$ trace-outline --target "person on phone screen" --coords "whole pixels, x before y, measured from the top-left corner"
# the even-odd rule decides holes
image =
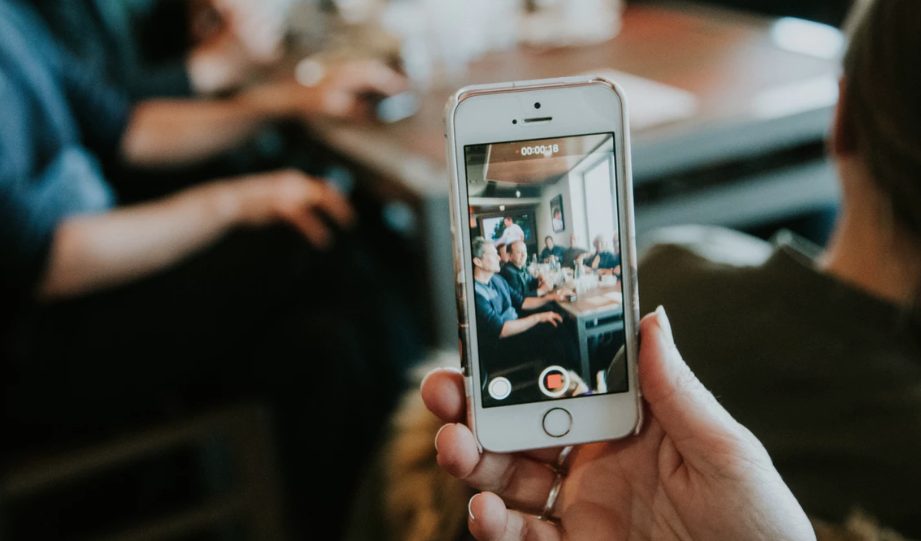
[[[551,289],[538,278],[531,275],[527,268],[527,248],[523,241],[514,241],[510,248],[510,259],[509,264],[503,267],[500,274],[504,278],[511,289],[523,297],[541,297],[548,293]]]
[[[541,360],[553,359],[563,363],[575,359],[575,341],[570,339],[562,325],[563,319],[561,315],[549,309],[548,303],[563,299],[558,294],[549,294],[542,297],[525,297],[509,287],[508,283],[500,275],[500,260],[494,244],[478,236],[472,243],[474,274],[475,307],[479,345],[483,354],[486,375],[497,368],[529,363],[537,367]],[[522,310],[535,311],[528,316],[519,317]],[[533,378],[535,388],[537,378]]]
[[[539,258],[541,262],[549,263],[551,257],[555,257],[558,262],[562,263],[565,251],[562,247],[556,246],[552,236],[549,235],[545,237],[545,248],[541,250]]]
[[[519,240],[524,241],[525,239],[525,234],[522,228],[513,221],[512,217],[506,216],[503,220],[504,227],[502,235],[497,239],[495,241],[496,245],[503,245],[507,248],[512,243]]]
[[[593,241],[594,252],[586,256],[583,260],[584,264],[589,267],[594,271],[602,273],[619,273],[621,259],[619,254],[608,250],[603,235],[597,235]]]

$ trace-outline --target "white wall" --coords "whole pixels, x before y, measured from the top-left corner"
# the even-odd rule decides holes
[[[576,230],[580,243],[585,244],[584,234],[585,226],[583,212],[574,212],[574,209],[584,209],[584,203],[582,199],[582,189],[571,183],[575,181],[568,173],[554,184],[545,186],[536,214],[539,243],[539,250],[544,248],[544,238],[548,235],[552,236],[555,244],[564,247],[569,247],[571,233]],[[564,230],[558,233],[553,232],[550,211],[550,201],[562,193],[564,221]]]

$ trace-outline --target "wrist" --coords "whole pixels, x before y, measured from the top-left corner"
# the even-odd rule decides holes
[[[243,191],[241,182],[225,180],[215,182],[205,187],[205,205],[209,214],[213,216],[222,228],[228,229],[238,226],[248,225],[255,222],[253,212]]]
[[[273,120],[282,120],[311,114],[317,109],[313,95],[315,90],[305,86],[293,81],[275,81],[255,86],[239,95],[237,99],[240,103],[257,113],[261,117]]]

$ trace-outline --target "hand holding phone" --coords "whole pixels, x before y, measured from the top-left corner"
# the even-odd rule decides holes
[[[426,406],[446,423],[435,438],[439,466],[482,492],[470,499],[468,525],[477,540],[523,540],[526,531],[532,539],[591,541],[600,539],[815,540],[810,522],[774,467],[762,444],[730,415],[695,378],[675,347],[664,311],[660,311],[641,321],[643,340],[639,355],[644,394],[652,417],[636,439],[576,446],[560,465],[561,447],[512,454],[480,453],[472,431],[462,423],[466,417],[462,374],[448,370],[437,370],[424,379],[421,391]]]

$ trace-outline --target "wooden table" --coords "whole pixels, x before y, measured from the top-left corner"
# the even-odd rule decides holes
[[[596,288],[580,294],[575,302],[558,302],[559,307],[573,318],[576,324],[580,359],[580,374],[584,380],[591,388],[595,388],[595,384],[592,378],[590,362],[589,340],[594,337],[624,329],[622,296],[619,287],[615,285],[603,285]]]
[[[633,169],[638,201],[636,215],[639,232],[674,222],[716,223],[733,226],[749,220],[762,220],[834,200],[837,193],[830,168],[815,147],[824,139],[835,97],[821,91],[836,82],[837,60],[784,50],[775,42],[775,20],[676,2],[675,4],[629,6],[624,14],[623,29],[615,39],[595,46],[543,50],[521,49],[491,54],[471,64],[463,84],[571,75],[606,68],[624,71],[694,93],[698,101],[696,112],[690,118],[633,131]],[[423,97],[420,111],[412,118],[393,125],[376,126],[318,125],[315,130],[320,141],[355,166],[382,197],[407,203],[415,214],[420,252],[424,257],[434,344],[452,347],[456,343],[455,296],[442,116],[445,100],[458,86],[433,89]],[[788,152],[805,146],[813,150],[793,155],[794,163],[767,159],[770,170],[753,172],[745,167],[755,158]],[[736,178],[736,169],[725,164],[741,164],[746,173]],[[725,177],[733,182],[711,183],[711,176]]]

